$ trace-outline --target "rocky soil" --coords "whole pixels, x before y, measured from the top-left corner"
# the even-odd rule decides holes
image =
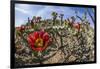
[[[24,32],[22,36],[15,36],[16,41],[15,42],[16,53],[15,54],[15,65],[18,66],[25,65],[29,65],[46,64],[61,63],[78,62],[85,62],[94,61],[94,52],[95,54],[94,47],[95,47],[94,44],[94,29],[87,24],[82,24],[81,27],[80,31],[77,31],[77,29],[64,26],[66,27],[62,28],[58,28],[60,29],[52,28],[52,27],[45,30],[50,34],[50,35],[52,38],[52,43],[50,44],[49,45],[46,49],[46,50],[42,52],[38,52],[38,53],[32,50],[29,46],[26,40],[25,39],[27,36],[26,32],[25,34]]]

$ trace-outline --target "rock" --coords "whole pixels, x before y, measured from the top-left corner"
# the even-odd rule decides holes
[[[64,54],[61,50],[57,52],[54,56],[47,60],[42,63],[46,64],[50,64],[57,63],[62,63],[64,60]]]
[[[75,59],[77,58],[73,55],[71,55],[68,60],[70,62],[77,60]]]
[[[30,49],[27,47],[26,46],[25,51],[28,55],[30,53]]]

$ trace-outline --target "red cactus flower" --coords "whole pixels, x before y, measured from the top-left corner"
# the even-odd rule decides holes
[[[25,26],[23,25],[20,27],[16,27],[17,30],[21,31],[25,30]]]
[[[74,23],[73,26],[75,28],[79,31],[80,31],[80,24],[78,23]]]
[[[19,27],[16,27],[17,30],[21,31],[25,30],[25,26],[23,25]]]
[[[48,33],[43,31],[37,31],[35,32],[34,32],[28,35],[27,40],[31,48],[36,51],[42,51],[46,49],[48,45],[49,41],[50,38]]]
[[[21,27],[21,30],[25,30],[25,26],[23,24]]]

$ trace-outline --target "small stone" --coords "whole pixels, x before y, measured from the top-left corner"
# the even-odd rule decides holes
[[[64,58],[64,53],[61,52],[61,50],[57,52],[54,56],[47,60],[42,63],[46,64],[50,64],[55,63],[60,63],[61,61],[59,60],[62,60],[62,63]]]
[[[25,52],[29,54],[30,52],[29,48],[24,49],[27,51]]]
[[[71,55],[68,60],[69,60],[69,62],[75,61],[76,59],[76,57],[72,55]]]

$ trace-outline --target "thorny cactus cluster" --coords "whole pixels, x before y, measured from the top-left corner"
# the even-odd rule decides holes
[[[60,14],[59,19],[57,19],[58,14],[55,12],[52,13],[53,19],[44,20],[40,17],[33,16],[33,17],[31,21],[28,17],[28,22],[24,25],[15,28],[15,50],[16,48],[15,57],[15,64],[16,66],[29,65],[45,64],[60,63],[78,62],[83,62],[94,61],[94,30],[89,24],[89,22],[82,23],[84,22],[75,23],[75,18],[74,16],[65,20],[63,18],[64,14]]]

